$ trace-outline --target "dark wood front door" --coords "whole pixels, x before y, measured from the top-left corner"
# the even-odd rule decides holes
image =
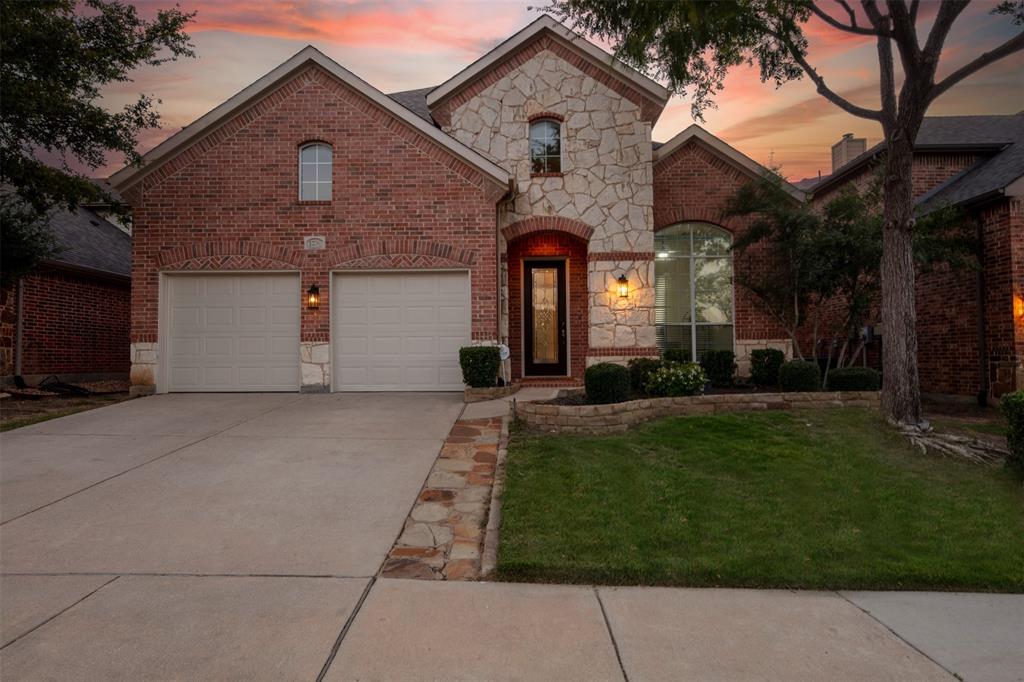
[[[567,356],[566,299],[566,262],[562,260],[524,260],[523,295],[525,376],[564,376],[568,374]]]

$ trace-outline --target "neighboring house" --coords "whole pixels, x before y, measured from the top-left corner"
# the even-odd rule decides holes
[[[462,389],[457,349],[467,344],[508,344],[511,354],[504,376],[529,383],[577,384],[590,363],[656,355],[663,346],[682,347],[695,358],[708,348],[736,349],[743,374],[751,348],[788,346],[784,333],[733,280],[734,269],[759,267],[756,249],[734,261],[728,246],[749,223],[722,217],[727,198],[766,169],[695,125],[661,146],[651,144],[651,130],[667,101],[669,92],[544,15],[438,87],[384,95],[310,46],[151,151],[142,166],[125,168],[110,179],[133,210],[132,380],[135,392],[273,390],[329,391]],[[805,200],[804,192],[789,186],[795,201]]]
[[[1024,387],[1024,137],[1024,112],[1015,115],[926,117],[916,141],[912,183],[917,204],[924,209],[946,205],[958,205],[979,226],[978,237],[983,255],[979,270],[950,271],[947,267],[921,275],[917,282],[918,356],[922,392],[933,394],[992,397]],[[806,189],[813,203],[825,202],[845,185],[863,186],[873,179],[885,144],[879,144],[834,169],[832,175]],[[876,327],[881,344],[885,342],[884,328]]]
[[[130,310],[131,238],[128,233],[91,208],[82,207],[73,213],[58,210],[49,220],[59,252],[15,283],[0,290],[0,383],[10,383],[14,376],[22,376],[31,384],[54,374],[66,381],[127,378],[129,369],[129,326]]]

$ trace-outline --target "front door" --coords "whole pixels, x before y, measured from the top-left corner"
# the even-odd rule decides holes
[[[568,375],[566,313],[566,262],[562,260],[524,260],[524,336],[525,376],[563,376]]]

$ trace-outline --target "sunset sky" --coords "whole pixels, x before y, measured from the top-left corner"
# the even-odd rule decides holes
[[[140,141],[143,151],[207,112],[310,43],[384,92],[433,86],[444,81],[536,17],[545,0],[434,1],[386,0],[295,0],[277,3],[259,0],[179,0],[182,9],[199,13],[189,29],[198,57],[135,72],[134,81],[111,86],[105,93],[105,104],[116,108],[144,93],[160,98],[163,129],[147,132]],[[704,127],[761,163],[777,165],[792,180],[829,172],[831,144],[847,131],[868,138],[869,146],[881,138],[880,128],[873,123],[847,115],[817,95],[808,80],[790,83],[778,89],[760,82],[754,69],[740,69],[731,74],[717,100],[718,108],[705,112]],[[877,106],[877,60],[872,39],[835,31],[815,19],[807,27],[810,59],[834,89],[864,105]],[[1024,56],[1018,54],[978,73],[940,98],[929,110],[931,115],[1016,113],[1024,108]],[[1018,32],[1005,17],[988,15],[993,2],[975,2],[960,19],[943,54],[939,77]],[[665,141],[693,122],[687,97],[674,96],[654,129],[654,140]],[[173,4],[173,0],[145,0],[135,3],[144,16]],[[921,14],[926,17],[935,10],[924,1]],[[118,168],[113,162],[101,175]]]

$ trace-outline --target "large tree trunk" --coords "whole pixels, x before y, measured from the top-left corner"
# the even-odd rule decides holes
[[[887,135],[889,142],[885,161],[883,254],[881,265],[884,386],[882,396],[882,408],[887,419],[892,423],[914,427],[922,426],[921,396],[918,373],[915,292],[915,272],[912,242],[914,211],[912,180],[913,143],[903,131]]]

